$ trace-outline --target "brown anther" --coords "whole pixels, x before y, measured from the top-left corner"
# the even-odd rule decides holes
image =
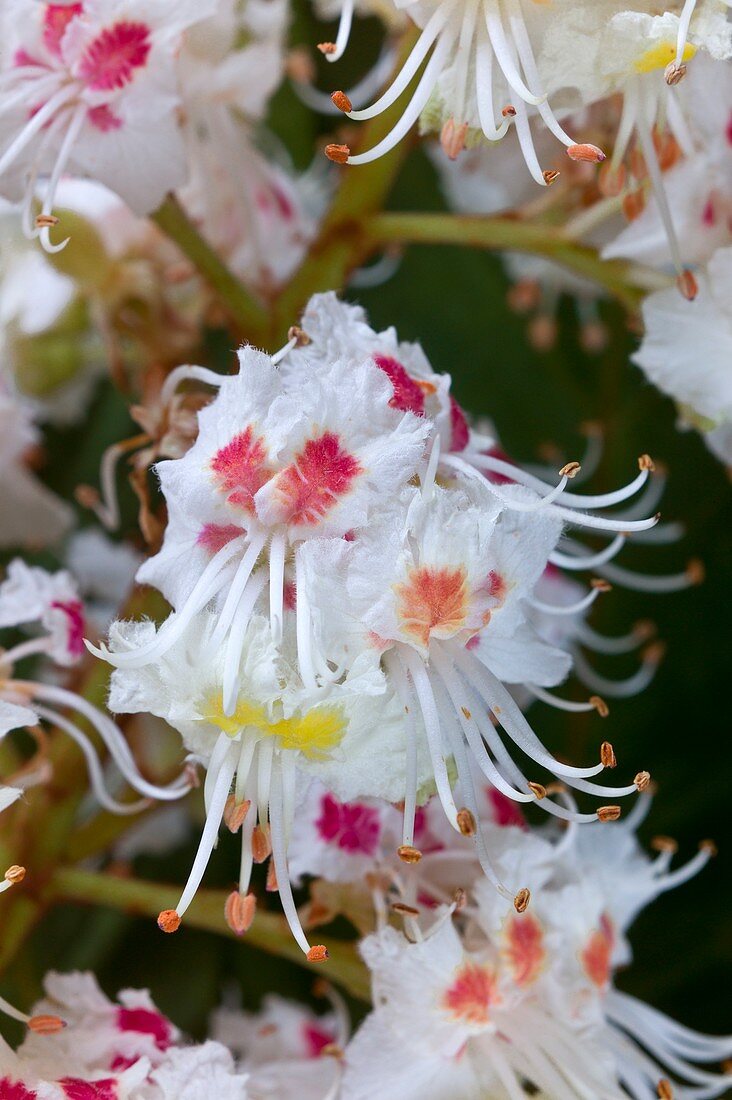
[[[646,470],[650,472],[655,472],[655,465],[649,454],[642,454],[638,459],[639,470],[643,471]]]
[[[527,333],[530,344],[536,350],[540,352],[548,352],[554,347],[557,339],[557,323],[555,318],[545,313],[541,313],[531,318]]]
[[[685,77],[687,70],[687,66],[682,63],[678,63],[674,60],[667,65],[664,72],[664,79],[668,86],[676,86]]]
[[[715,857],[718,853],[718,849],[716,844],[712,839],[707,839],[700,842],[699,849],[708,853],[711,857]]]
[[[350,150],[349,146],[342,144],[331,144],[325,146],[324,152],[327,158],[336,163],[341,164],[345,164],[350,156]]]
[[[655,636],[657,629],[656,624],[649,620],[641,620],[634,625],[633,629],[633,633],[639,641],[649,640]]]
[[[247,816],[251,803],[248,799],[237,802],[234,795],[230,795],[226,803],[223,816],[224,822],[231,833],[237,833]]]
[[[66,1027],[66,1022],[56,1015],[38,1015],[30,1018],[27,1027],[34,1033],[40,1035],[49,1035],[56,1034]]]
[[[419,910],[416,908],[401,902],[394,902],[391,907],[393,911],[402,915],[415,917],[419,916]]]
[[[241,936],[249,930],[254,919],[256,908],[256,899],[253,893],[242,895],[239,891],[235,890],[230,893],[225,903],[224,910],[225,920],[230,929],[237,935]]]
[[[466,891],[462,888],[458,887],[453,894],[453,903],[455,906],[455,911],[460,912],[465,906],[467,899]]]
[[[641,655],[644,662],[653,665],[659,665],[665,656],[666,648],[664,643],[660,641],[655,641],[644,648]]]
[[[50,214],[40,214],[36,217],[35,222],[36,228],[49,228],[59,224],[59,218]]]
[[[470,711],[466,706],[461,706],[461,711],[467,720],[471,720],[472,716]]]
[[[351,101],[347,95],[341,90],[336,90],[331,95],[331,99],[336,108],[346,114],[353,110],[353,106]]]
[[[181,919],[177,911],[173,909],[161,911],[157,919],[157,924],[161,931],[168,934],[176,932],[181,925]]]
[[[605,768],[614,769],[617,765],[617,761],[612,744],[605,740],[601,745],[600,752],[600,756],[601,762]]]
[[[542,174],[544,181],[547,186],[551,185],[561,174],[558,170],[552,169],[550,170],[544,170]]]
[[[597,354],[605,350],[609,342],[609,335],[607,327],[600,320],[591,320],[581,325],[580,333],[580,344],[583,350],[590,354]]]
[[[306,955],[307,962],[319,963],[328,960],[329,956],[327,949],[324,945],[315,945],[309,949]]]
[[[645,208],[646,203],[645,194],[642,188],[628,192],[622,197],[622,211],[627,220],[631,222],[638,218]]]
[[[296,346],[301,347],[309,345],[312,341],[310,336],[298,325],[291,325],[287,333],[288,341],[292,340],[296,340]]]
[[[416,864],[421,860],[422,854],[420,850],[415,847],[408,845],[400,845],[397,850],[397,854],[402,862],[409,864]]]
[[[267,892],[272,893],[278,892],[279,890],[274,860],[270,859],[267,870],[266,884],[265,888]]]
[[[536,279],[528,278],[521,278],[510,287],[507,293],[507,304],[512,311],[519,314],[526,314],[538,308],[540,304],[542,292],[540,284]]]
[[[343,1060],[345,1056],[345,1053],[342,1047],[338,1044],[334,1042],[330,1042],[321,1047],[318,1056],[321,1057],[332,1057],[339,1061]]]
[[[599,807],[597,811],[597,816],[600,822],[610,822],[618,820],[621,815],[621,807],[617,805],[610,805]]]
[[[598,695],[592,695],[588,701],[592,706],[601,718],[606,718],[609,714],[609,707],[603,698]]]
[[[650,846],[654,851],[663,852],[667,852],[674,855],[678,850],[678,845],[677,841],[670,837],[664,835],[660,835],[653,838],[650,842]]]
[[[271,844],[268,832],[259,824],[253,829],[251,841],[252,856],[255,863],[260,864],[267,859],[271,852]]]
[[[545,789],[548,796],[566,793],[567,789],[566,785],[560,782],[556,781],[549,784],[547,784]]]
[[[514,908],[517,913],[521,914],[525,912],[529,905],[531,896],[529,888],[523,888],[518,891],[513,900]]]
[[[477,831],[477,824],[473,814],[468,808],[461,808],[457,814],[457,822],[459,830],[463,836],[470,837],[474,836]]]
[[[651,779],[650,773],[647,771],[639,771],[634,778],[634,783],[638,792],[643,792],[647,791],[650,785]]]
[[[445,123],[442,128],[440,138],[441,147],[449,159],[455,160],[465,147],[465,140],[468,130],[468,123],[462,123],[456,126],[454,118],[450,117]]]
[[[559,475],[568,477],[569,479],[573,479],[581,469],[580,463],[575,461],[570,461],[563,466],[559,471]]]
[[[502,108],[501,114],[504,118],[509,117],[515,117],[517,112],[514,106],[509,104]]]
[[[26,868],[19,865],[11,865],[6,871],[4,875],[4,879],[11,884],[16,885],[22,882],[26,875]]]
[[[657,1094],[660,1100],[673,1100],[674,1094],[671,1082],[666,1078],[662,1078],[658,1081],[657,1088]]]
[[[331,42],[324,42],[317,44],[318,50],[325,56],[331,55],[336,51],[336,47],[335,43]]]
[[[529,781],[528,783],[528,787],[538,800],[541,800],[547,796],[547,788],[541,783]]]
[[[593,578],[590,582],[590,587],[601,592],[607,592],[612,589],[612,585],[606,580],[602,578]]]
[[[686,269],[678,275],[676,280],[677,286],[682,296],[688,301],[692,301],[698,296],[698,283],[693,273],[690,270]]]
[[[294,47],[287,55],[285,62],[286,73],[291,79],[299,83],[313,83],[316,76],[315,64],[308,49],[301,47]]]
[[[567,149],[567,154],[572,160],[581,162],[600,163],[606,160],[606,154],[598,147],[592,144],[586,143],[570,145]]]
[[[687,565],[685,572],[687,578],[692,585],[698,585],[704,582],[705,576],[705,570],[703,562],[698,559],[692,559]]]

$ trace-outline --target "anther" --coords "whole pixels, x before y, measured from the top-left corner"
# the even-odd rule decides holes
[[[64,1020],[57,1016],[53,1015],[38,1015],[30,1018],[27,1025],[30,1030],[36,1034],[43,1035],[49,1035],[56,1034],[62,1030],[67,1026]]]
[[[267,871],[266,884],[265,888],[267,892],[272,893],[278,892],[279,888],[278,884],[275,864],[273,859],[270,859]]]
[[[271,852],[271,844],[268,833],[261,825],[256,825],[252,833],[251,844],[252,856],[255,863],[260,864],[267,859]]]
[[[547,186],[551,185],[559,177],[561,173],[557,170],[551,169],[553,170],[544,170],[542,174],[544,181]]]
[[[517,913],[521,914],[525,912],[529,905],[531,896],[529,888],[523,888],[518,891],[513,900],[514,908]]]
[[[161,911],[157,919],[157,924],[161,931],[168,934],[176,932],[181,925],[181,919],[176,910],[170,909]]]
[[[642,471],[646,470],[650,472],[655,472],[655,467],[654,462],[648,454],[642,454],[638,459],[638,465],[640,470]]]
[[[457,814],[457,822],[460,833],[464,836],[471,837],[475,835],[477,831],[477,826],[475,818],[471,811],[466,808],[461,808]]]
[[[16,885],[23,881],[26,875],[26,868],[19,865],[13,865],[5,871],[4,879],[11,884]]]
[[[705,569],[703,563],[698,559],[692,559],[687,565],[685,572],[688,580],[692,585],[698,585],[704,582],[705,576]]]
[[[402,845],[397,848],[397,854],[402,862],[409,864],[416,864],[421,860],[422,854],[420,850],[415,847],[408,845]]]
[[[678,845],[677,841],[670,837],[664,835],[660,835],[653,838],[650,842],[650,846],[652,850],[660,852],[666,852],[674,855],[678,850]]]
[[[288,340],[296,340],[296,346],[301,347],[309,345],[312,341],[310,336],[298,325],[291,325],[287,332]]]
[[[40,214],[36,217],[35,222],[36,228],[50,228],[59,224],[59,218],[50,214]]]
[[[345,164],[350,156],[350,150],[349,146],[340,144],[327,144],[324,150],[326,157],[332,161],[339,164]]]
[[[663,1078],[658,1081],[657,1090],[657,1095],[660,1100],[673,1100],[674,1094],[672,1086],[670,1082],[667,1078]]]
[[[610,805],[606,806],[598,807],[597,814],[598,820],[602,822],[612,822],[618,820],[621,815],[621,807],[617,805]]]
[[[657,629],[656,624],[649,620],[641,620],[635,624],[632,630],[634,636],[640,641],[648,640],[654,637]]]
[[[329,42],[324,42],[317,45],[318,50],[325,56],[331,55],[336,51],[336,47],[335,43]]]
[[[680,292],[685,299],[692,302],[698,295],[698,283],[693,273],[688,269],[684,269],[678,276],[676,280],[677,286]]]
[[[598,695],[594,695],[589,698],[589,702],[601,718],[606,718],[609,714],[609,707],[603,698]]]
[[[642,188],[638,188],[637,190],[628,192],[623,196],[622,203],[622,210],[624,215],[630,223],[640,216],[644,209],[646,204],[645,194]]]
[[[441,147],[450,160],[456,159],[465,146],[465,140],[468,130],[468,123],[463,123],[456,126],[454,118],[450,117],[445,123],[442,128],[440,138]]]
[[[707,839],[700,842],[699,849],[708,853],[711,857],[715,857],[718,853],[718,849],[716,844],[712,839]]]
[[[617,762],[613,747],[611,743],[606,741],[601,744],[600,755],[601,762],[605,768],[613,769],[617,766]]]
[[[638,791],[641,792],[647,791],[650,785],[651,777],[649,771],[639,771],[634,778],[634,783]]]
[[[580,471],[581,467],[580,462],[570,461],[563,466],[559,471],[559,475],[563,477],[565,476],[572,480]]]
[[[415,917],[419,917],[419,910],[416,908],[401,902],[394,902],[391,907],[393,911],[402,915]]]
[[[349,113],[354,109],[351,101],[347,95],[341,90],[336,90],[331,95],[331,99],[336,108],[344,113]]]
[[[676,86],[685,77],[687,70],[686,64],[679,64],[674,60],[667,65],[664,74],[665,83],[670,86]]]
[[[590,587],[601,592],[607,592],[612,590],[612,585],[606,580],[602,578],[593,578],[590,582]]]
[[[325,1044],[319,1051],[319,1057],[332,1057],[339,1061],[343,1060],[345,1056],[345,1053],[342,1047],[338,1044],[334,1042],[330,1042]]]
[[[666,651],[666,647],[664,643],[656,640],[644,648],[641,655],[644,662],[653,665],[657,665],[661,663]]]
[[[237,802],[234,795],[230,795],[227,801],[224,812],[223,817],[225,823],[231,833],[236,833],[241,827],[248,813],[251,803],[248,799]]]
[[[572,160],[582,162],[600,163],[606,160],[606,154],[598,147],[592,144],[586,143],[570,145],[567,149],[567,154]]]
[[[243,895],[235,889],[227,898],[224,908],[224,914],[227,925],[237,935],[241,936],[249,930],[253,921],[256,909],[256,897],[252,892]]]
[[[329,956],[327,949],[324,945],[315,945],[309,949],[306,955],[307,962],[318,963],[323,962],[328,960]]]
[[[455,912],[460,912],[465,906],[467,899],[466,891],[462,888],[458,886],[453,895],[453,903],[455,907]]]
[[[529,781],[528,783],[528,787],[538,800],[541,800],[547,796],[547,789],[543,784]]]
[[[472,716],[470,710],[464,706],[461,706],[461,710],[464,716],[467,720],[470,720]]]
[[[503,118],[510,117],[515,117],[517,112],[514,106],[509,104],[503,108],[501,113]]]

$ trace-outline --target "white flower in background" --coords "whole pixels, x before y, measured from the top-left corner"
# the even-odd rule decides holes
[[[13,0],[4,7],[0,121],[0,189],[9,199],[23,199],[25,232],[39,237],[47,251],[58,251],[66,242],[52,244],[50,238],[57,184],[64,172],[90,176],[113,188],[137,213],[145,214],[160,204],[166,192],[183,182],[185,175],[184,148],[176,113],[180,103],[176,60],[184,29],[212,13],[214,0],[170,4],[140,0],[85,0],[73,3],[39,3],[34,0]],[[31,206],[38,176],[48,176],[41,213],[33,226]]]
[[[77,532],[71,537],[66,548],[65,560],[78,585],[84,600],[87,619],[91,621],[98,634],[107,629],[132,588],[135,574],[141,563],[141,555],[127,543],[113,541],[97,529],[89,528]]]
[[[724,247],[715,253],[699,278],[700,293],[693,303],[680,303],[672,290],[658,291],[647,297],[643,303],[644,335],[641,345],[632,358],[652,382],[678,403],[683,420],[701,431],[711,450],[724,462],[732,464],[732,376],[729,368],[732,357],[732,247]]]
[[[208,1041],[197,1045],[185,1043],[175,1026],[157,1010],[147,991],[122,990],[117,1004],[107,998],[91,974],[75,972],[64,974],[50,972],[44,980],[46,998],[36,1006],[35,1025],[16,1052],[0,1049],[0,1095],[13,1100],[196,1100],[213,1094],[223,1100],[247,1100],[247,1074],[239,1072],[229,1051],[218,1042]],[[56,1020],[59,1025],[53,1033],[41,1023]]]

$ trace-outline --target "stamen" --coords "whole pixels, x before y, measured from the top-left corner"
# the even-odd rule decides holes
[[[521,888],[515,896],[513,903],[517,913],[521,914],[525,912],[529,905],[531,896],[529,888]]]
[[[342,4],[338,29],[335,44],[330,43],[326,44],[329,48],[319,47],[329,62],[335,62],[342,56],[347,46],[351,29],[354,7],[354,0],[341,0]]]
[[[157,919],[157,923],[160,930],[167,934],[171,934],[177,931],[181,923],[181,919],[176,910],[169,909],[161,911]]]
[[[46,1036],[56,1034],[63,1030],[67,1025],[60,1017],[53,1015],[40,1015],[29,1018],[27,1022],[27,1026],[33,1033]]]
[[[606,160],[606,154],[599,147],[587,143],[570,145],[567,149],[567,154],[572,160],[580,162],[596,163],[600,163]]]
[[[616,805],[609,805],[598,808],[597,813],[598,820],[604,823],[618,820],[621,815],[621,807]]]
[[[228,897],[225,904],[224,913],[226,922],[229,927],[236,935],[240,936],[246,933],[252,925],[256,909],[256,897],[252,892],[243,895],[235,889]]]
[[[602,763],[605,768],[613,769],[617,766],[617,762],[613,747],[610,742],[605,741],[601,745],[600,754]]]
[[[474,816],[469,809],[463,808],[457,812],[457,821],[459,830],[462,835],[468,837],[473,837],[477,831],[477,824]]]
[[[673,1100],[674,1096],[674,1092],[670,1081],[666,1078],[662,1078],[658,1080],[657,1089],[657,1095],[660,1100]]]
[[[643,792],[649,789],[651,778],[649,771],[642,771],[637,773],[634,779],[634,784],[639,792]]]
[[[26,876],[26,868],[19,865],[13,865],[5,871],[4,878],[9,885],[16,885],[22,882]]]
[[[331,93],[331,99],[336,108],[344,113],[348,113],[353,110],[353,106],[349,97],[342,91],[339,90]]]
[[[350,149],[348,145],[342,144],[336,144],[330,143],[325,146],[324,151],[326,157],[335,163],[340,164],[347,164],[350,156]]]
[[[419,862],[422,857],[421,851],[412,845],[406,845],[402,844],[397,849],[397,854],[401,861],[409,865],[413,865]]]
[[[235,795],[230,795],[227,801],[224,812],[223,819],[230,832],[234,834],[240,829],[246,817],[251,805],[251,801],[247,799],[237,802]]]

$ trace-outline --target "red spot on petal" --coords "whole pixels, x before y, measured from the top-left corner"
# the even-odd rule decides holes
[[[148,26],[142,22],[120,21],[101,31],[88,46],[79,65],[78,74],[92,90],[109,91],[122,88],[134,78],[135,70],[145,65],[151,46]]]
[[[87,114],[88,121],[97,129],[101,132],[107,133],[119,129],[123,124],[122,119],[118,116],[106,105],[102,104],[88,109]]]
[[[716,222],[716,213],[713,199],[711,196],[707,201],[702,212],[702,223],[709,228],[713,227]]]
[[[244,533],[243,529],[234,525],[221,525],[209,522],[202,527],[195,542],[212,555],[216,553],[231,541]]]
[[[728,120],[726,128],[726,139],[728,144],[732,145],[732,113],[731,113]]]
[[[296,584],[290,580],[289,582],[285,582],[283,590],[283,601],[285,609],[292,611],[296,610]]]
[[[614,927],[609,917],[604,913],[600,919],[600,927],[592,931],[580,955],[582,964],[589,979],[599,988],[604,988],[609,982],[611,974],[611,957],[615,940]]]
[[[266,464],[267,458],[267,450],[263,439],[255,435],[253,428],[249,426],[215,454],[210,465],[218,483],[218,488],[227,494],[227,502],[250,513],[254,511],[253,496],[270,478],[271,471]]]
[[[272,193],[277,206],[279,215],[286,221],[290,221],[294,219],[295,215],[295,209],[288,195],[273,183],[272,188]]]
[[[334,1042],[336,1037],[334,1033],[307,1021],[303,1026],[303,1037],[307,1052],[307,1057],[312,1058],[317,1058],[325,1047]]]
[[[48,65],[40,61],[29,54],[26,50],[21,48],[17,50],[13,56],[13,64],[15,67],[30,66],[40,66],[48,69]]]
[[[543,931],[541,925],[535,916],[529,913],[514,915],[509,918],[505,931],[506,941],[504,947],[504,953],[513,974],[515,983],[519,986],[528,985],[537,978],[542,969],[546,955]]]
[[[374,855],[378,844],[381,829],[378,811],[373,808],[360,803],[342,803],[330,794],[325,794],[321,800],[321,813],[315,824],[321,838],[328,843],[333,844],[350,854],[359,854]]]
[[[83,656],[85,648],[84,643],[85,621],[83,611],[83,604],[77,600],[71,601],[52,601],[51,607],[64,613],[68,619],[67,632],[67,647],[70,655],[74,657]]]
[[[495,977],[488,969],[467,961],[458,971],[456,978],[443,997],[443,1006],[456,1017],[470,1024],[485,1025],[489,1022],[489,1008],[498,1001]]]
[[[37,1100],[37,1093],[28,1089],[21,1081],[12,1081],[9,1077],[5,1077],[0,1080],[0,1100]]]
[[[378,354],[373,357],[375,363],[388,377],[395,393],[389,402],[390,406],[402,411],[410,411],[419,416],[423,416],[425,401],[423,392],[418,383],[412,379],[400,362],[394,358]]]
[[[60,56],[62,39],[70,22],[82,13],[83,9],[82,3],[61,4],[57,3],[48,3],[45,9],[43,23],[43,41],[49,51],[56,56]]]
[[[93,1081],[86,1081],[77,1078],[65,1077],[58,1082],[61,1086],[68,1100],[117,1100],[118,1095],[117,1083],[115,1079],[109,1078]]]
[[[170,1022],[159,1012],[141,1007],[137,1008],[128,1008],[122,1007],[117,1010],[117,1026],[120,1031],[129,1031],[152,1036],[159,1050],[164,1051],[169,1047],[172,1041],[172,1030]]]
[[[338,435],[327,431],[322,435],[308,441],[301,452],[292,463],[278,474],[274,485],[275,518],[281,522],[297,525],[314,526],[327,514],[350,489],[354,480],[362,471],[357,459],[342,447]]]
[[[464,412],[452,395],[450,397],[450,412],[451,434],[450,452],[458,452],[464,450],[469,441],[470,432],[467,420]]]
[[[516,827],[527,830],[527,823],[518,803],[508,797],[493,787],[486,787],[486,795],[491,807],[493,821],[500,827]]]

